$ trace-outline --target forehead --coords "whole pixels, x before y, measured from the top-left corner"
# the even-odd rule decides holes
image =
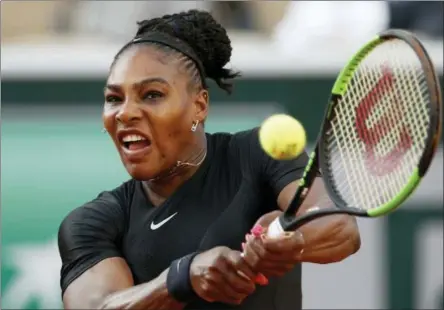
[[[145,79],[152,77],[161,77],[171,84],[175,84],[181,77],[175,61],[173,61],[174,57],[169,57],[162,51],[146,45],[139,44],[130,47],[123,51],[112,67],[108,79],[108,84],[114,84],[118,85],[129,84],[133,84]]]

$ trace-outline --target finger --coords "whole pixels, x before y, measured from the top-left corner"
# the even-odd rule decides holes
[[[241,276],[247,280],[251,281],[255,281],[254,280],[257,275],[257,274],[253,269],[248,263],[245,258],[246,257],[245,252],[240,254],[240,256],[238,260],[234,260],[233,264],[237,271]],[[243,250],[246,251],[245,244],[243,244]],[[248,256],[247,259],[249,259]]]
[[[286,273],[294,268],[294,263],[298,261],[295,257],[291,251],[287,253],[282,251],[279,255],[277,253],[268,251],[263,248],[263,244],[259,242],[252,242],[245,246],[245,251],[249,253],[253,252],[258,253],[258,261],[256,262],[255,269],[268,276],[280,276]]]
[[[266,261],[270,261],[278,263],[280,262],[284,262],[288,261],[288,255],[283,255],[283,251],[277,252],[268,250],[265,245],[262,239],[263,238],[256,238],[248,237],[249,242],[247,242],[246,246],[249,246],[251,251],[252,251],[257,254],[258,257],[260,262],[258,268],[262,268],[259,266],[262,266],[262,262]],[[288,252],[293,253],[293,250]]]
[[[248,281],[238,275],[237,271],[233,269],[232,271],[224,274],[225,279],[230,288],[231,288],[238,294],[244,295],[248,295],[254,292],[255,290],[255,285],[253,281],[254,280],[248,280]]]
[[[233,254],[228,253],[225,258],[227,259],[220,262],[216,267],[221,276],[223,277],[227,285],[225,292],[230,294],[230,296],[235,296],[235,299],[238,299],[239,295],[249,294],[254,290],[254,284],[251,280],[246,278],[238,273],[238,269],[232,267]],[[238,255],[240,259],[240,254],[238,251]],[[234,254],[234,251],[230,252]]]
[[[234,287],[236,291],[247,294],[251,294],[255,289],[254,279],[256,275],[253,271],[241,256],[239,252],[232,251],[227,258],[228,259],[227,266],[228,271],[224,274],[228,282]]]
[[[235,291],[228,282],[223,274],[216,273],[207,279],[209,286],[209,295],[215,299],[213,300],[232,304],[237,304],[244,299],[246,295]]]
[[[248,265],[254,272],[257,271],[258,264],[260,263],[260,256],[256,252],[251,246],[251,242],[246,242],[248,243],[243,244],[243,251],[242,256],[244,260]]]
[[[257,283],[263,285],[265,284],[264,281],[257,281],[258,276],[257,272],[254,272],[254,271],[246,261],[242,255],[235,255],[232,259],[232,263],[231,268],[235,269],[239,273],[241,273],[246,280],[249,285],[249,289],[253,290],[255,289],[255,285],[253,284]]]
[[[225,302],[226,301],[226,297],[225,295],[216,284],[215,286],[213,281],[208,281],[208,279],[205,279],[205,281],[201,283],[199,293],[199,297],[209,302],[221,301]]]

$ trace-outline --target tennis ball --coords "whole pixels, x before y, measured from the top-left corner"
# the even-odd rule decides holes
[[[259,137],[260,145],[267,154],[273,158],[279,160],[286,160],[294,158],[300,155],[303,151],[306,145],[306,133],[301,123],[291,116],[284,114],[275,114],[266,119],[262,124],[259,130]]]

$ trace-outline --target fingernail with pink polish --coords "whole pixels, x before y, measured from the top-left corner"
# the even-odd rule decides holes
[[[263,231],[263,227],[261,225],[257,224],[252,228],[251,233],[256,237],[257,237],[261,235]]]

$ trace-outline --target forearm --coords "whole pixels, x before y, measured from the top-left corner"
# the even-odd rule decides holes
[[[300,230],[303,235],[305,243],[301,257],[301,261],[323,264],[338,262],[357,252],[360,247],[360,237],[355,217],[344,215],[337,215],[335,216],[330,216],[314,221],[303,226]]]
[[[125,309],[164,310],[181,310],[185,305],[174,300],[168,293],[166,283],[168,269],[155,279],[149,282],[139,285],[138,285],[126,290],[114,293],[107,297],[100,306],[100,309]]]

